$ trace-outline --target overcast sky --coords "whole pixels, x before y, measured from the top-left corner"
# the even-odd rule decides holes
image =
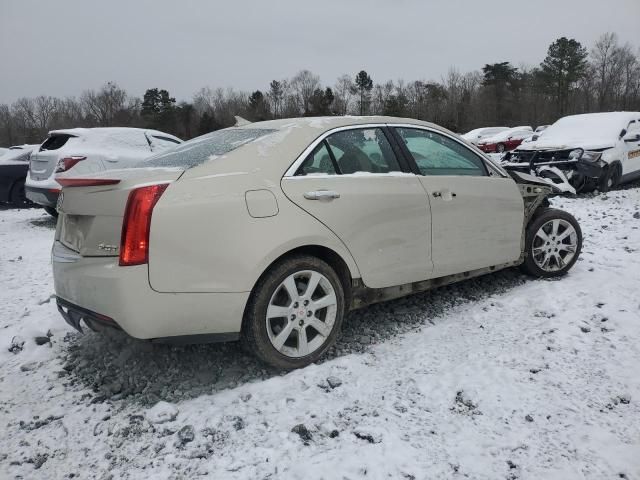
[[[107,81],[114,81],[133,95],[141,96],[148,87],[166,88],[180,100],[189,100],[202,86],[266,89],[270,80],[290,77],[304,67],[320,75],[324,85],[332,85],[339,75],[366,69],[377,83],[390,79],[439,79],[452,65],[463,71],[479,69],[486,63],[510,61],[516,64],[537,64],[544,58],[548,45],[559,36],[574,37],[589,48],[602,33],[615,30],[622,41],[640,47],[640,0],[428,0],[314,0],[221,1],[115,0],[0,0],[0,102],[12,102],[24,95],[78,96],[85,88],[98,88]]]

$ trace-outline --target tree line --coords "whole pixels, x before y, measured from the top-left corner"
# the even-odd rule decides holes
[[[142,98],[131,96],[114,82],[109,82],[97,90],[87,90],[79,97],[58,98],[50,96],[19,99],[11,104],[0,104],[0,146],[42,142],[49,130],[76,127],[130,126],[159,129],[186,139],[235,124],[235,114],[253,121],[302,116],[359,115],[379,114],[414,118],[435,122],[457,132],[464,132],[479,126],[508,125],[538,125],[552,123],[558,118],[569,114],[619,110],[640,111],[640,50],[635,51],[629,43],[622,44],[615,33],[606,33],[601,36],[589,50],[576,40],[562,37],[551,44],[543,61],[537,66],[516,66],[507,61],[485,65],[482,70],[463,73],[452,67],[439,81],[416,81],[392,80],[377,84],[364,69],[355,75],[342,75],[330,86],[322,84],[319,76],[308,70],[302,70],[291,78],[271,81],[267,89],[246,92],[230,88],[203,88],[194,94],[191,102],[177,102],[166,89],[152,88],[147,90]]]

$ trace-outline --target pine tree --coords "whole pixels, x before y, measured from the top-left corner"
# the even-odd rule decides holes
[[[248,100],[249,104],[249,110],[252,120],[259,121],[268,119],[269,115],[269,110],[268,105],[265,98],[263,94],[260,90],[257,90],[251,94]]]
[[[571,91],[577,82],[581,79],[585,72],[587,64],[587,51],[577,40],[561,37],[555,41],[549,46],[547,56],[541,64],[541,73],[547,85],[550,92],[555,98],[558,109],[559,116],[564,116],[568,110],[569,96]]]
[[[201,135],[220,129],[221,125],[217,121],[213,112],[205,111],[202,115],[200,119],[198,130],[198,134]]]
[[[281,115],[282,107],[282,102],[284,95],[284,89],[282,83],[274,79],[270,84],[270,89],[268,95],[270,97],[273,110],[273,114],[276,119]]]
[[[356,90],[359,94],[360,111],[360,115],[364,115],[368,108],[370,93],[373,88],[373,82],[371,78],[366,71],[362,70],[356,76],[355,80]]]
[[[518,69],[514,67],[508,62],[502,62],[493,64],[487,64],[482,68],[484,76],[481,84],[493,92],[493,104],[495,108],[493,122],[507,123],[511,121],[510,114],[507,110],[507,105],[512,95],[509,95],[516,92],[519,86],[519,74]]]
[[[309,114],[315,116],[326,116],[332,114],[331,107],[334,101],[334,95],[331,88],[327,87],[324,91],[318,88],[313,93],[310,100],[310,110]]]
[[[143,102],[141,108],[141,114],[147,126],[165,131],[169,133],[175,133],[176,129],[177,111],[175,104],[176,102],[175,98],[171,97],[168,91],[163,89],[153,88],[146,91],[143,98]]]

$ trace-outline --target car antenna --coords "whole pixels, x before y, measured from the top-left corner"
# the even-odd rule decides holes
[[[236,120],[235,127],[239,127],[251,124],[252,122],[249,121],[239,116],[234,116],[235,120]]]

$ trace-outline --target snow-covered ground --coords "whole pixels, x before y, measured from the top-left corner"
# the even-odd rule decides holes
[[[349,314],[342,339],[323,363],[286,374],[268,369],[232,344],[176,348],[93,334],[78,335],[63,323],[54,304],[49,252],[55,223],[38,209],[0,210],[0,478],[193,478],[204,474],[216,479],[243,478],[357,479],[361,478],[586,479],[640,479],[640,186],[607,194],[552,201],[575,214],[586,235],[581,259],[567,277],[556,281],[533,280],[510,270]]]

